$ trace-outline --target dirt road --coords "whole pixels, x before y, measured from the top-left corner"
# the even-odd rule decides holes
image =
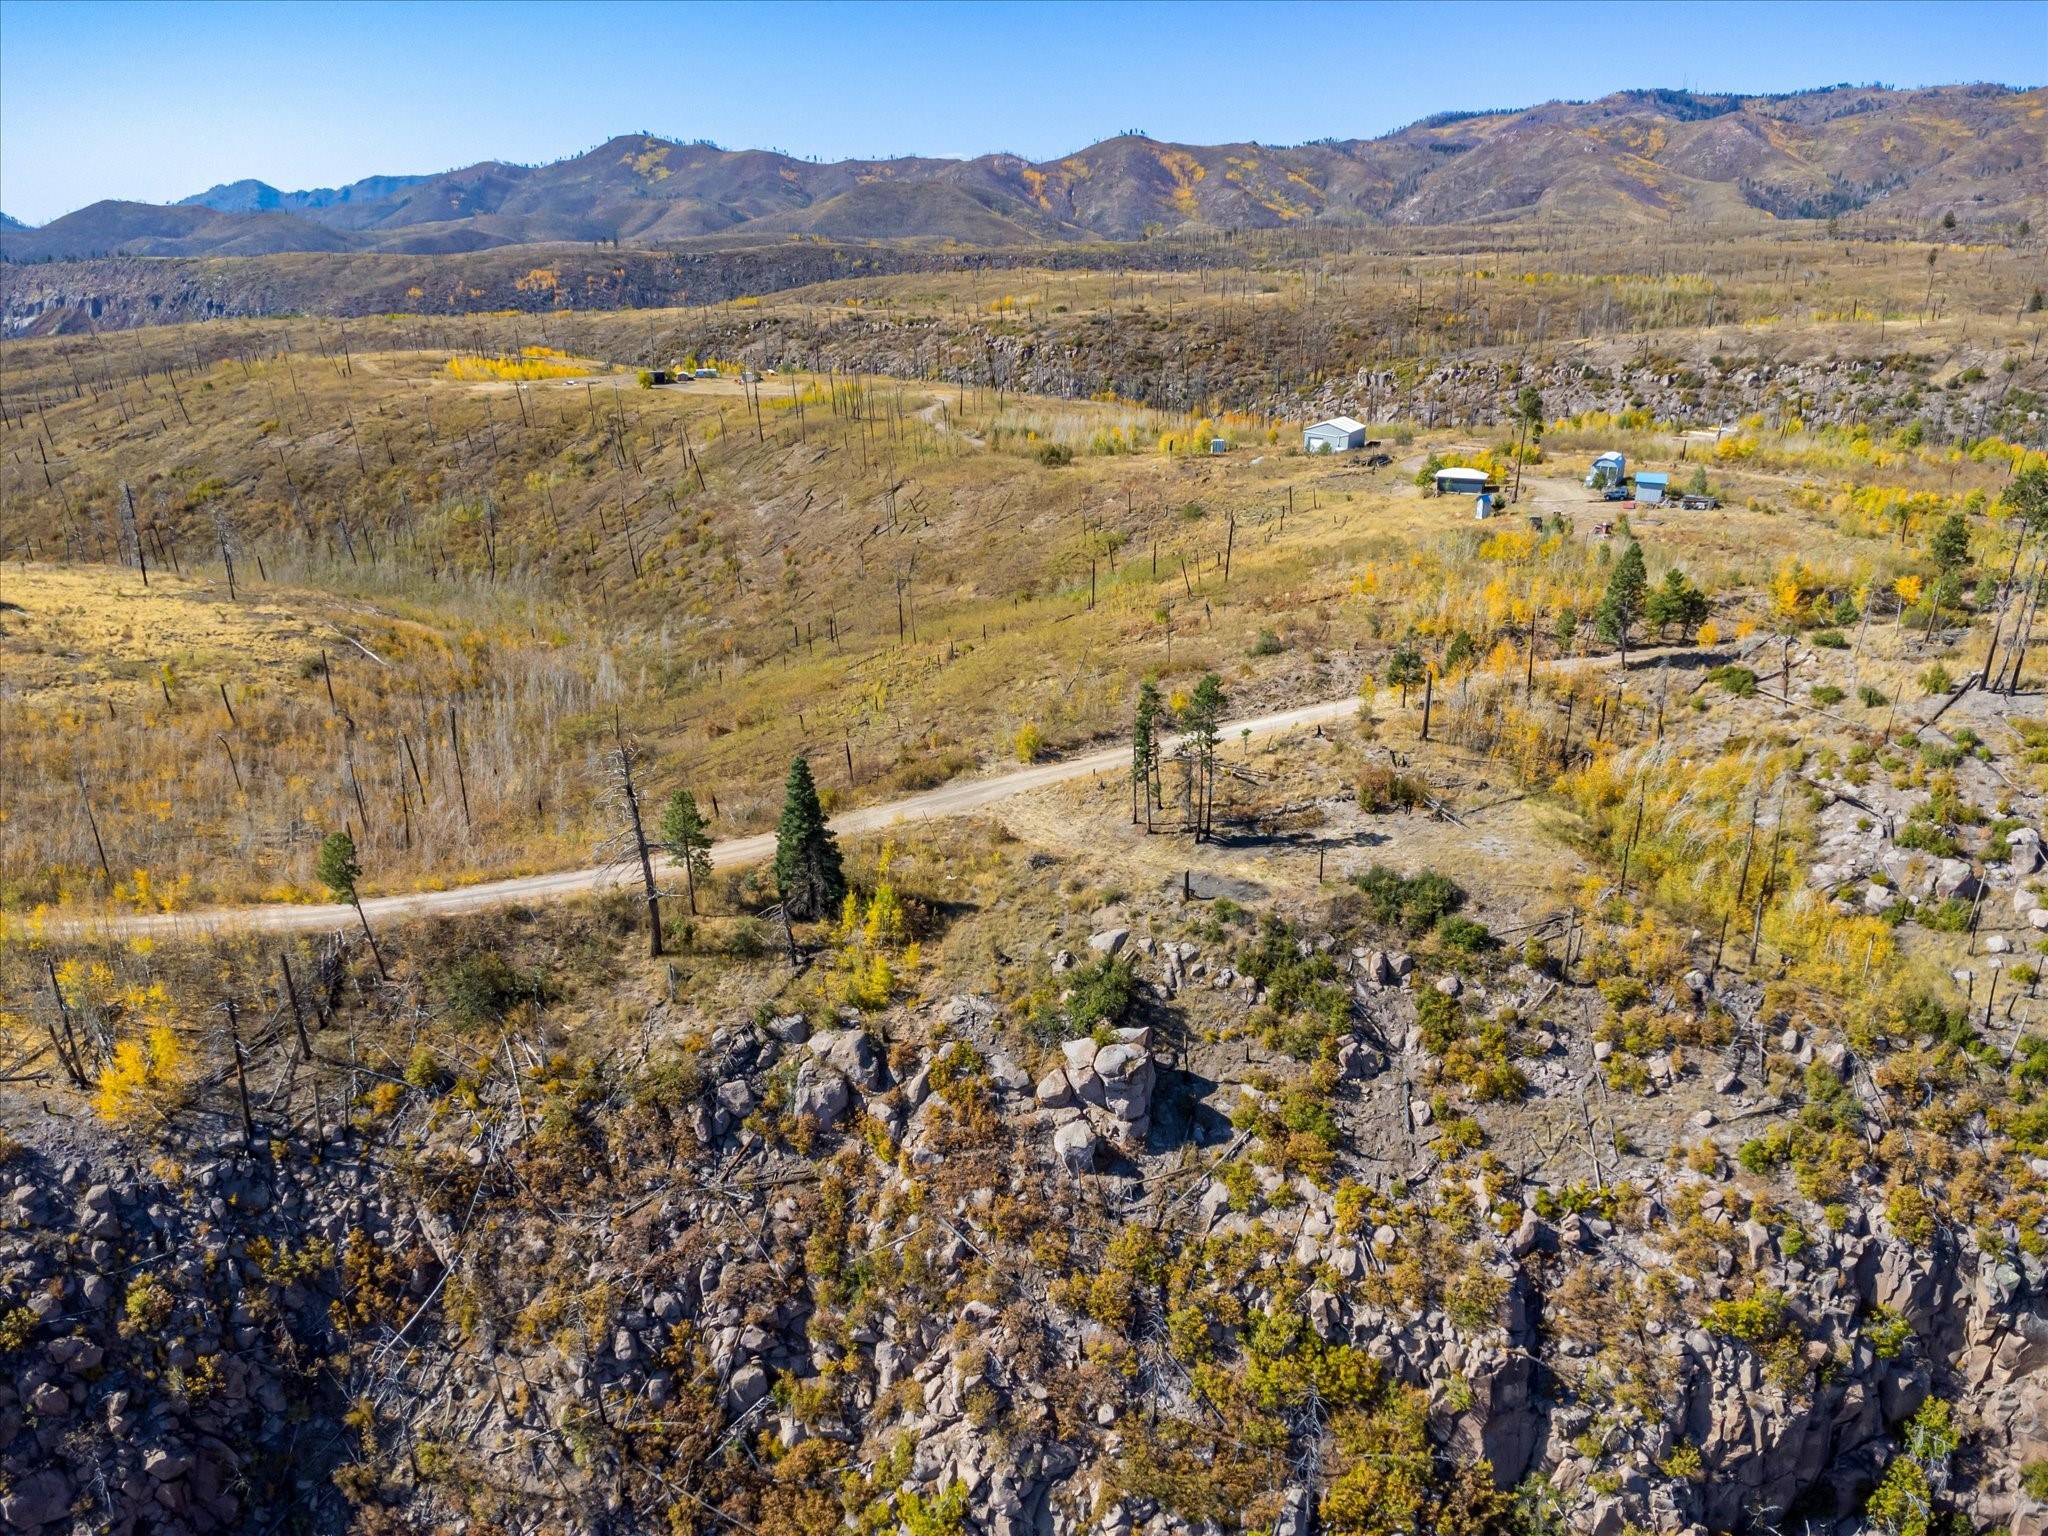
[[[1097,773],[1122,771],[1129,763],[1129,747],[1119,746],[1077,757],[958,781],[900,800],[854,809],[833,819],[831,826],[841,836],[881,830],[892,825],[969,814],[1002,799],[1065,780]],[[120,915],[49,925],[54,932],[138,936],[232,928],[281,931],[353,927],[356,915],[347,905],[277,905]],[[435,913],[457,913],[510,904],[535,904],[591,890],[617,877],[603,868],[587,868],[486,882],[456,889],[366,898],[362,909],[371,922]],[[1345,697],[1227,724],[1221,735],[1234,740],[1245,729],[1258,736],[1332,722],[1356,713],[1358,699]],[[773,833],[717,842],[710,852],[715,866],[732,867],[763,863],[774,855]],[[667,860],[657,860],[657,873],[669,873]]]
[[[970,814],[998,801],[1054,783],[1098,773],[1125,771],[1130,748],[1121,745],[1085,755],[958,781],[899,800],[852,810],[832,820],[831,827],[841,835],[878,831],[897,824]],[[332,929],[353,926],[356,913],[346,905],[276,905],[117,915],[49,924],[56,934],[160,935],[228,928],[282,931]],[[593,867],[485,882],[455,889],[366,898],[362,910],[371,921],[478,910],[502,905],[539,903],[589,891],[619,877],[611,870]],[[1233,741],[1246,732],[1255,737],[1334,722],[1355,715],[1359,699],[1348,696],[1225,724],[1219,735]],[[710,854],[717,868],[765,863],[774,853],[773,833],[715,843]],[[1606,665],[1615,657],[1591,657],[1549,662],[1551,669]],[[1686,648],[1632,650],[1632,661],[1681,652]],[[667,859],[656,858],[657,874],[671,874]]]

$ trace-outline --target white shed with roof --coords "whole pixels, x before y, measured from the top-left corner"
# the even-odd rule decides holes
[[[1434,473],[1434,484],[1436,492],[1441,495],[1478,495],[1486,491],[1491,482],[1488,473],[1482,469],[1463,467],[1444,467]]]
[[[1316,423],[1306,428],[1303,435],[1303,449],[1309,453],[1331,453],[1363,448],[1368,430],[1364,424],[1348,417],[1341,416]]]

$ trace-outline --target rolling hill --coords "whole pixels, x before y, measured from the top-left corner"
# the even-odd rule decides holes
[[[1338,225],[1438,225],[1554,218],[1623,221],[1819,218],[1872,207],[1913,219],[1954,215],[1960,224],[2018,220],[2048,207],[2048,90],[1975,85],[1909,91],[1844,86],[1780,97],[1714,96],[1654,89],[1506,112],[1438,115],[1376,140],[1323,141],[1284,149],[1248,143],[1194,147],[1123,135],[1046,163],[998,153],[969,160],[910,158],[815,163],[773,153],[631,135],[538,168],[491,161],[431,176],[375,176],[339,189],[285,193],[258,181],[230,183],[173,206],[101,201],[34,230],[6,229],[0,251],[10,261],[322,251],[440,254],[533,244],[603,243],[656,248],[735,234],[1007,244],[1135,239],[1179,230]]]

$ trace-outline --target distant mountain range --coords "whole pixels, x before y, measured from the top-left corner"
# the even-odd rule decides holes
[[[284,192],[259,180],[249,179],[214,186],[205,192],[180,200],[179,206],[202,206],[220,212],[294,211],[329,208],[354,202],[383,201],[432,178],[427,175],[395,176],[372,176],[337,189]]]
[[[1974,85],[1908,91],[1843,86],[1785,96],[1722,96],[1653,89],[1511,111],[1438,115],[1381,138],[1291,146],[1170,144],[1131,134],[1040,164],[1010,155],[809,162],[784,155],[629,135],[549,166],[484,163],[431,176],[376,176],[338,189],[285,193],[256,180],[230,183],[170,206],[104,200],[38,228],[0,227],[0,254],[11,260],[329,252],[458,253],[514,245],[609,242],[653,248],[811,234],[837,240],[939,240],[986,247],[1135,238],[1184,230],[1332,225],[1442,225],[1542,219],[1632,221],[1821,218],[1873,207],[1907,217],[1982,223],[2041,216],[2048,208],[2048,89]]]

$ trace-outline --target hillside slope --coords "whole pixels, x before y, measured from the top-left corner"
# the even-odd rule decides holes
[[[1674,217],[1824,217],[1876,205],[1904,216],[1980,223],[2028,216],[2048,198],[2048,92],[1975,84],[1909,92],[1846,86],[1782,97],[1708,96],[1656,89],[1490,114],[1442,114],[1376,140],[1325,141],[1283,149],[1255,144],[1178,145],[1127,134],[1045,163],[997,153],[967,161],[915,158],[814,163],[775,153],[628,135],[545,167],[487,162],[426,177],[374,177],[337,190],[285,194],[257,181],[231,183],[172,207],[102,201],[33,231],[8,230],[0,251],[11,261],[135,255],[243,254],[284,250],[353,250],[416,254],[562,241],[658,245],[747,230],[867,239],[951,239],[980,244],[1034,240],[1127,239],[1184,229],[1284,228],[1316,223],[1434,225],[1545,216],[1640,222]]]

